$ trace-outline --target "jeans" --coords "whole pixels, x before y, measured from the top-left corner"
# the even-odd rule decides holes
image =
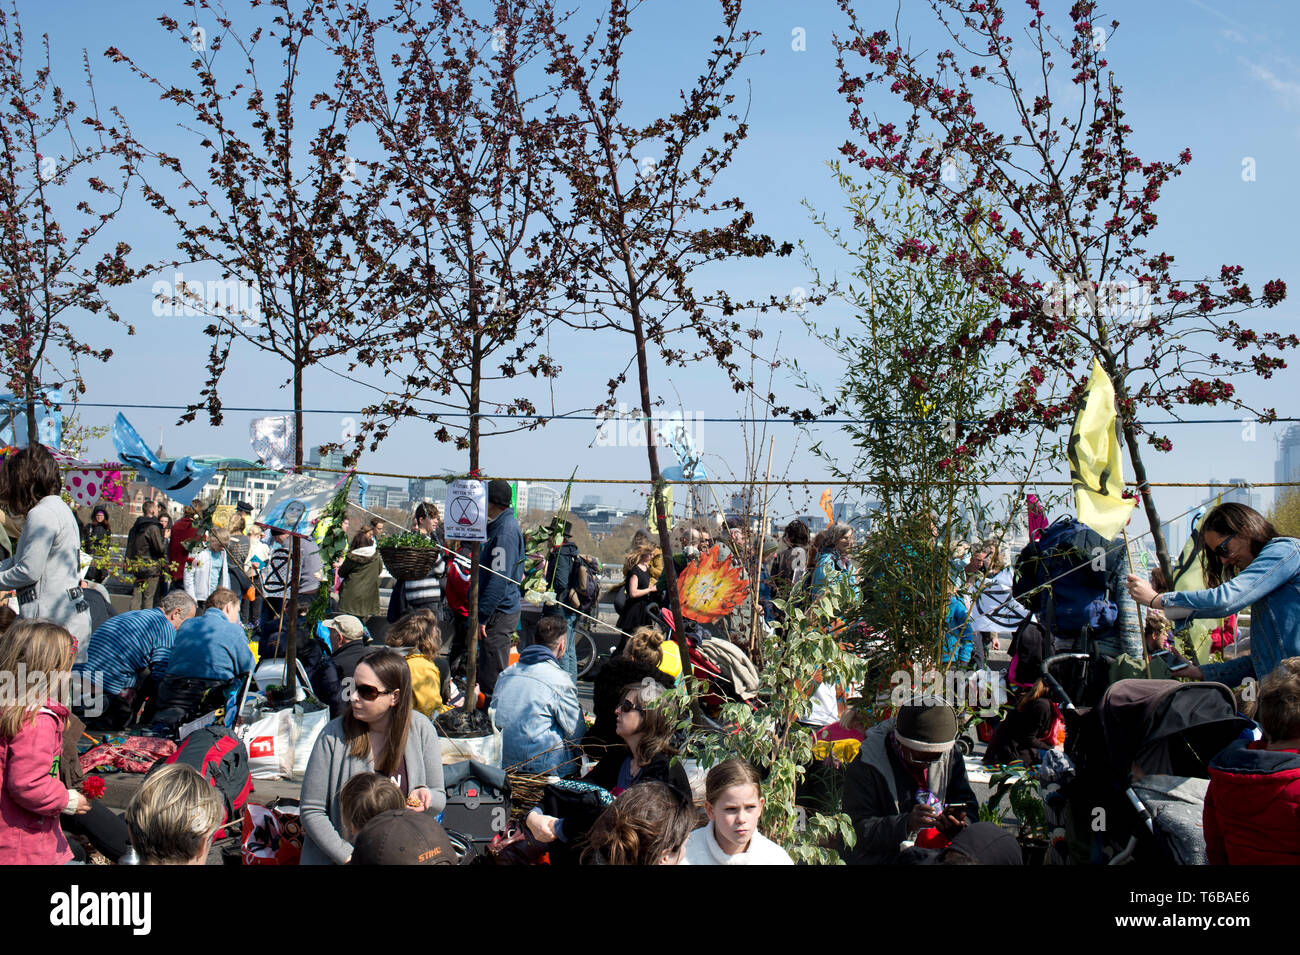
[[[577,679],[577,664],[575,634],[576,621],[578,618],[576,612],[566,608],[562,610],[567,629],[567,635],[566,648],[560,662],[561,667],[574,682],[576,687]]]

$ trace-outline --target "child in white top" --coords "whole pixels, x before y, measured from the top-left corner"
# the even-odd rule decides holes
[[[761,780],[757,771],[744,760],[732,759],[715,766],[708,774],[706,781],[706,811],[710,822],[705,827],[695,830],[688,839],[682,864],[693,865],[793,865],[785,850],[758,832],[758,825],[764,804],[761,792]]]

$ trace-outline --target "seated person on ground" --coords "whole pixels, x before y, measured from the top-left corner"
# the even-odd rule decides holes
[[[851,864],[888,864],[897,862],[904,841],[930,848],[941,848],[977,814],[978,804],[967,777],[963,758],[955,745],[958,729],[955,710],[940,700],[922,698],[900,707],[896,716],[872,728],[863,742],[858,758],[848,766],[843,803],[857,834],[857,845],[845,858]]]
[[[449,674],[449,665],[441,655],[441,637],[436,615],[429,609],[417,609],[407,613],[390,626],[385,637],[386,644],[405,656],[411,675],[414,709],[431,719],[450,708],[446,703],[443,693]]]
[[[605,661],[596,675],[593,685],[593,711],[596,719],[582,740],[582,745],[592,759],[599,759],[609,747],[619,745],[620,741],[615,731],[616,709],[622,697],[623,687],[633,684],[639,685],[645,677],[651,677],[668,689],[674,680],[662,670],[664,635],[649,626],[637,628],[625,642],[622,651]]]
[[[132,846],[140,856],[142,864],[165,865],[205,865],[213,835],[223,824],[224,808],[218,792],[200,773],[190,766],[178,763],[166,766],[146,778],[129,803],[125,816]]]
[[[663,783],[652,782],[634,787],[605,810],[593,826],[582,856],[582,864],[633,865],[682,865],[686,841],[699,816],[694,807],[675,790]]]
[[[496,710],[496,721],[503,734],[503,763],[506,768],[531,773],[569,776],[581,768],[581,762],[575,745],[586,727],[574,683],[560,665],[567,641],[567,629],[563,616],[541,618],[536,631],[536,641],[521,652],[518,662],[504,671],[499,678],[493,700]]]
[[[175,727],[198,706],[207,690],[220,686],[252,671],[255,665],[246,632],[240,623],[240,597],[228,588],[218,588],[204,603],[204,613],[184,623],[177,632],[168,666],[167,677],[159,689],[157,721]]]
[[[370,820],[382,812],[408,808],[408,801],[396,784],[390,779],[377,773],[360,773],[349,780],[339,793],[341,819],[344,837],[354,839]]]
[[[1264,733],[1263,741],[1236,740],[1209,762],[1210,781],[1204,807],[1203,818],[1208,860],[1213,865],[1300,865],[1300,656],[1284,659],[1260,684],[1256,718]]]
[[[163,598],[158,608],[128,611],[111,618],[91,634],[85,662],[74,666],[74,672],[102,675],[102,691],[106,701],[102,715],[87,718],[86,726],[99,729],[119,729],[125,726],[137,704],[134,697],[139,672],[147,668],[155,685],[164,681],[177,632],[183,623],[196,615],[195,601],[185,591],[172,591]]]

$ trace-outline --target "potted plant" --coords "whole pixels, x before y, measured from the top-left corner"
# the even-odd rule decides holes
[[[1047,826],[1046,806],[1038,791],[1037,779],[1033,768],[1018,762],[1003,766],[990,777],[990,785],[994,790],[987,806],[991,814],[997,814],[999,805],[1004,797],[1008,798],[1011,810],[1018,824],[1017,836],[1026,865],[1043,865],[1050,842]],[[1000,823],[1003,817],[996,815]]]

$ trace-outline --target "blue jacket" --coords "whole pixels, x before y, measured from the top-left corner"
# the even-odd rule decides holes
[[[555,772],[563,777],[578,768],[576,744],[586,728],[574,683],[560,666],[553,653],[542,644],[533,644],[521,652],[518,662],[500,674],[493,696],[496,723],[503,733],[503,764],[505,768],[540,774]]]
[[[852,566],[849,560],[832,551],[825,551],[818,558],[814,569],[811,585],[812,597],[815,601],[827,588],[842,579],[847,579],[855,596],[859,593],[857,583],[854,577]]]
[[[1201,668],[1204,679],[1235,687],[1249,677],[1261,679],[1275,669],[1281,660],[1300,655],[1300,539],[1280,537],[1268,542],[1246,568],[1217,588],[1198,591],[1165,593],[1161,598],[1169,619],[1224,617],[1250,607],[1250,655],[1218,664],[1208,664]]]
[[[940,662],[945,665],[955,662],[965,665],[971,661],[975,638],[971,625],[969,613],[964,602],[956,596],[951,596],[945,616],[943,648],[940,657]]]
[[[479,585],[478,611],[480,624],[486,624],[493,613],[516,613],[520,611],[520,584],[523,576],[522,572],[524,543],[523,537],[513,511],[505,510],[487,525],[488,538],[482,549]],[[502,578],[497,574],[504,574],[515,582]]]
[[[231,622],[221,610],[211,608],[204,613],[184,622],[177,632],[167,669],[168,678],[197,678],[215,680],[227,680],[251,672],[256,665],[248,645],[248,637],[243,628]]]

